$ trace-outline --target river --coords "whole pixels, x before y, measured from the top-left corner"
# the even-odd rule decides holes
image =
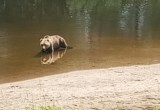
[[[150,64],[160,63],[160,21],[159,23],[160,15],[160,2],[157,0],[118,0],[101,0],[103,1],[95,0],[84,0],[82,1],[74,0],[6,0],[1,0],[0,3],[0,83],[4,83],[25,80],[44,76],[79,70],[89,69],[106,68],[120,66]],[[43,56],[38,54],[41,49],[39,45],[39,39],[45,35],[59,35],[64,37],[69,46],[74,47],[65,51],[60,51]]]

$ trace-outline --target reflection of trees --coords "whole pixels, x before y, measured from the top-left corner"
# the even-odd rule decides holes
[[[69,19],[79,26],[79,30],[82,35],[87,37],[85,38],[89,38],[90,34],[94,32],[99,32],[98,36],[99,35],[104,34],[115,34],[115,31],[123,31],[127,34],[141,36],[143,35],[143,31],[146,27],[146,23],[145,25],[146,20],[151,21],[150,25],[157,25],[158,20],[160,14],[159,13],[159,4],[160,4],[159,0],[150,0],[152,1],[146,0],[0,0],[0,20],[3,21],[8,21],[31,20],[41,21],[48,20],[64,20]],[[154,16],[154,18],[148,19],[149,14]],[[122,30],[119,30],[119,25],[121,29]]]
[[[102,31],[106,32],[106,27],[107,25],[105,24],[107,16],[108,17],[109,14],[106,12],[109,12],[108,9],[111,10],[117,9],[116,6],[119,5],[120,2],[116,0],[101,0],[103,1],[95,0],[85,0],[81,1],[77,0],[68,0],[67,3],[69,10],[70,16],[76,20],[76,24],[78,25],[78,28],[80,32],[81,36],[83,36],[87,42],[91,42],[91,39],[92,33],[98,32],[97,31],[101,33]],[[94,29],[96,29],[97,30],[93,32]]]
[[[18,19],[37,19],[35,20],[43,19],[47,19],[47,20],[55,18],[53,19],[59,19],[63,16],[67,14],[66,3],[66,1],[64,0],[13,0],[15,1],[9,0],[1,0],[0,3],[1,8],[0,9],[0,16],[4,18],[2,19],[14,20],[16,21]]]
[[[109,0],[105,0],[107,1],[99,2],[99,5],[95,6],[97,7],[93,9],[94,13],[92,13],[92,22],[93,22],[91,27],[92,29],[92,34],[95,34],[97,36],[103,36],[110,35],[114,35],[117,30],[118,18],[118,12],[121,2],[122,1],[116,0],[118,1],[112,0],[114,1]],[[95,33],[96,32],[98,33]]]
[[[81,0],[83,1],[77,0],[67,0],[67,4],[69,9],[70,16],[76,20],[77,28],[80,34],[80,36],[83,36],[86,41],[89,42],[90,40],[89,35],[90,31],[91,19],[91,13],[92,11],[95,7],[98,2],[98,0]]]
[[[121,15],[120,18],[120,28],[125,32],[129,34],[134,34],[139,37],[141,37],[143,33],[143,30],[142,29],[144,28],[145,16],[145,11],[147,6],[148,0],[142,0],[140,1],[134,1],[130,3],[126,3],[122,4],[121,12],[120,15]],[[122,1],[125,2],[125,0]]]

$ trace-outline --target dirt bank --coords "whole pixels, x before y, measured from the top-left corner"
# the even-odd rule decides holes
[[[54,104],[61,107],[64,110],[111,110],[116,108],[120,109],[120,108],[136,110],[143,110],[150,109],[154,107],[160,107],[160,64],[156,64],[152,65],[123,67],[120,67],[105,69],[88,70],[71,72],[58,75],[49,76],[40,78],[23,81],[19,82],[4,84],[0,84],[0,110],[22,110],[33,105],[37,106],[42,105],[50,105]]]

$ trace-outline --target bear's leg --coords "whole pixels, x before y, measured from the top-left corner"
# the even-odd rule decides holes
[[[51,49],[53,53],[54,51],[54,45],[51,41]]]
[[[65,48],[69,47],[68,46],[65,40],[61,40],[60,45],[60,47]]]

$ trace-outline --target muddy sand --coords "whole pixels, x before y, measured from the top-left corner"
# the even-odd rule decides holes
[[[111,110],[118,109],[118,110],[122,109],[129,110],[129,109],[134,110],[153,110],[153,108],[160,108],[160,64],[156,64],[152,65],[144,65],[124,67],[120,67],[104,69],[99,69],[79,71],[75,71],[62,74],[43,77],[35,79],[28,80],[17,82],[12,83],[0,84],[0,110],[27,110],[27,107],[33,107],[31,106],[37,107],[43,105],[55,105],[61,107],[62,110]]]

